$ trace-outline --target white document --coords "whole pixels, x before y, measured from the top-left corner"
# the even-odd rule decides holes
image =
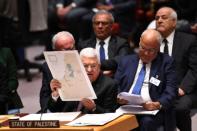
[[[140,105],[144,103],[145,103],[145,102],[141,96],[139,95],[132,94],[127,92],[122,92],[118,94],[118,98],[122,99],[127,100],[129,105]]]
[[[75,119],[75,118],[81,114],[81,112],[68,112],[66,113],[51,113],[35,114],[30,114],[20,118],[20,120],[52,120],[67,121],[71,121]]]
[[[88,77],[84,67],[80,59],[78,52],[73,50],[74,51],[48,51],[44,52],[45,59],[48,65],[53,77],[61,82],[62,88],[58,90],[60,97],[62,101],[79,101],[84,98],[96,99],[97,98],[90,81]]]
[[[159,110],[148,111],[143,108],[142,106],[138,105],[126,105],[119,107],[116,111],[116,113],[125,113],[140,114],[155,115],[157,114]]]
[[[122,115],[122,113],[105,113],[103,114],[87,114],[80,117],[71,122],[66,124],[66,125],[71,126],[81,126],[96,125],[103,125],[113,120]]]

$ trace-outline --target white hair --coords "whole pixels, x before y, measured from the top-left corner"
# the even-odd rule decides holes
[[[80,52],[80,57],[89,57],[94,58],[95,56],[97,60],[100,65],[100,60],[97,53],[95,49],[90,47],[89,47],[82,49]]]
[[[70,32],[64,31],[60,31],[62,32],[59,32],[53,36],[52,41],[52,46],[54,50],[55,48],[55,46],[57,39],[63,36],[64,37],[69,37],[74,40],[73,41],[74,43],[72,44],[75,44],[75,40],[73,36]]]

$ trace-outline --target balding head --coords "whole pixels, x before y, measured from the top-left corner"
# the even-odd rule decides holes
[[[140,40],[145,41],[147,41],[143,44],[146,44],[148,46],[154,47],[158,49],[160,48],[161,36],[159,32],[153,29],[149,29],[145,30],[142,34],[140,38]]]
[[[149,63],[150,62],[156,58],[157,54],[159,51],[160,46],[161,36],[159,32],[153,29],[148,29],[144,31],[141,36],[139,46],[140,44],[139,52],[139,56],[141,60],[145,63]]]

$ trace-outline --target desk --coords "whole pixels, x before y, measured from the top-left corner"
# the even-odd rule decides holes
[[[4,127],[0,127],[0,131],[4,130],[5,131],[11,130],[16,131],[22,131],[20,130],[27,131],[33,130],[40,131],[45,131],[43,130],[50,131],[82,131],[128,131],[133,129],[139,126],[138,125],[135,115],[123,115],[118,118],[102,126],[91,126],[75,127],[61,125],[61,127],[59,128],[14,128]],[[2,122],[1,120],[0,122]]]

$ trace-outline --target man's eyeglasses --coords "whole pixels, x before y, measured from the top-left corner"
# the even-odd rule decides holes
[[[84,65],[85,69],[91,68],[92,69],[96,69],[97,67],[97,65],[96,64],[88,65],[90,64],[85,65],[87,64]]]
[[[111,24],[111,22],[103,21],[94,21],[93,24],[97,26],[101,24],[104,26],[106,26],[110,24]]]
[[[147,53],[153,54],[157,52],[157,50],[153,48],[146,48],[142,45],[140,43],[139,48],[141,50],[149,52]]]

